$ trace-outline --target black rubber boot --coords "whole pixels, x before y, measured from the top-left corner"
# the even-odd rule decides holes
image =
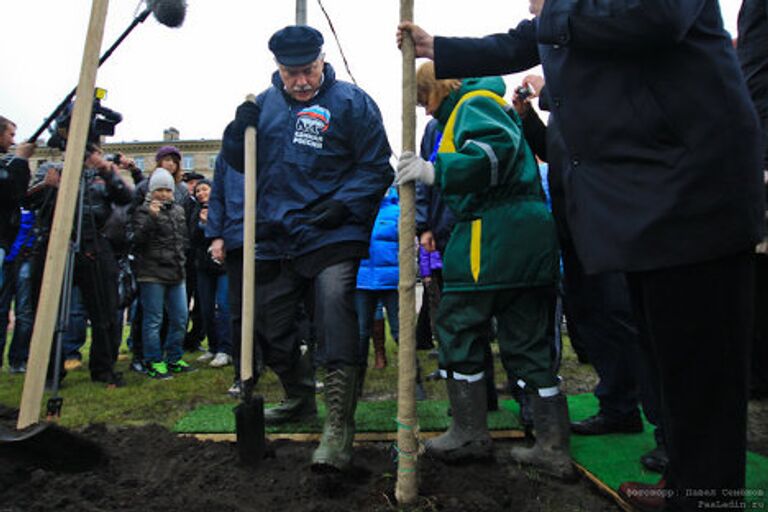
[[[355,429],[354,417],[357,401],[358,380],[360,375],[359,367],[345,366],[340,369],[330,370],[326,374],[324,391],[327,414],[319,446],[314,452],[312,458],[312,469],[319,472],[332,471],[348,471],[351,467]]]
[[[487,397],[485,379],[481,379],[475,382],[459,381],[452,379],[446,379],[452,414],[451,425],[446,433],[426,441],[425,448],[427,454],[442,460],[453,461],[463,459],[483,459],[491,456],[493,447],[486,420],[487,412]]]
[[[540,397],[538,392],[529,394],[531,402],[536,440],[534,446],[530,448],[520,447],[513,447],[510,452],[512,459],[522,464],[533,466],[541,472],[566,480],[575,480],[576,474],[570,455],[570,423],[566,399],[564,395],[560,393],[554,396],[545,398]]]
[[[286,395],[285,399],[278,406],[264,410],[265,425],[277,425],[289,422],[301,421],[316,417],[315,384],[314,371],[309,357],[305,353],[299,359],[291,370],[279,376]]]

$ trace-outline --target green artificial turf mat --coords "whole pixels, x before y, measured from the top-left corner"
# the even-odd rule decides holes
[[[635,481],[655,484],[661,476],[657,473],[646,471],[639,462],[640,456],[656,447],[653,432],[653,426],[645,421],[645,431],[640,434],[613,434],[597,436],[586,436],[572,435],[571,440],[572,458],[586,468],[608,487],[617,490],[622,482]],[[765,503],[768,490],[768,458],[748,451],[747,458],[747,490],[763,496],[747,497],[748,502]],[[597,413],[597,399],[591,394],[568,396],[570,417],[572,421],[579,421]]]
[[[202,406],[190,412],[174,426],[174,431],[180,433],[235,433],[235,425],[232,404],[219,404]],[[358,402],[355,418],[357,432],[396,432],[397,403],[393,400],[381,401],[363,401]],[[449,427],[450,418],[446,413],[448,405],[446,400],[416,402],[420,431],[444,431]],[[517,414],[518,408],[514,400],[502,401],[500,410],[488,413],[488,425],[491,430],[521,430]],[[322,422],[325,416],[325,408],[323,403],[318,401],[318,419],[309,422],[295,423],[266,428],[267,433],[322,433]]]

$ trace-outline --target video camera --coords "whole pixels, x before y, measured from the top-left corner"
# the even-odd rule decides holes
[[[99,144],[101,136],[114,136],[115,126],[122,121],[122,115],[118,112],[102,106],[101,102],[106,96],[106,89],[96,88],[95,92],[93,105],[87,140],[88,144]],[[72,101],[56,119],[53,124],[49,129],[51,135],[47,142],[48,147],[57,148],[64,151],[66,148],[69,127],[74,107],[74,101]]]

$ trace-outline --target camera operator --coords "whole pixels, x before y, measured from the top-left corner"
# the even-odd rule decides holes
[[[9,249],[14,240],[19,227],[20,219],[20,211],[19,206],[29,182],[30,174],[28,159],[34,152],[34,143],[23,143],[16,146],[15,154],[4,154],[0,159],[0,285],[3,280],[2,264]],[[16,124],[0,115],[0,153],[8,153],[10,148],[15,142]]]
[[[75,216],[83,219],[80,226],[81,244],[75,259],[73,282],[82,290],[82,296],[92,328],[89,368],[92,381],[105,383],[109,386],[122,386],[124,383],[120,374],[113,372],[121,336],[117,329],[116,316],[118,305],[117,277],[118,271],[112,246],[102,233],[102,228],[111,215],[114,207],[130,203],[133,192],[132,187],[123,181],[115,164],[107,160],[97,146],[89,144],[86,150],[82,185],[82,215]],[[52,166],[42,166],[36,177],[39,182],[28,191],[28,203],[37,210],[37,227],[38,243],[35,253],[37,291],[40,282],[60,177],[60,170]],[[73,238],[77,236],[77,224],[73,230]]]

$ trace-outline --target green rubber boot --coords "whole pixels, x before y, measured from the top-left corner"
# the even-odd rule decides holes
[[[451,461],[466,459],[482,459],[489,458],[492,454],[493,447],[491,438],[487,428],[487,396],[485,379],[471,382],[447,379],[447,387],[452,411],[451,424],[447,432],[437,437],[425,441],[425,449],[427,454],[442,460]]]
[[[302,421],[316,417],[315,385],[314,370],[307,354],[301,356],[295,365],[289,372],[279,375],[280,380],[286,395],[285,399],[278,406],[264,410],[264,423],[269,426],[278,425],[285,423]]]
[[[564,480],[573,480],[577,477],[570,455],[570,423],[566,397],[561,393],[552,397],[542,398],[537,392],[529,394],[531,404],[536,441],[533,447],[529,448],[521,447],[512,447],[510,454],[512,459],[519,463],[532,466],[542,472]]]
[[[345,471],[350,469],[353,452],[352,447],[355,431],[355,424],[354,417],[357,401],[357,395],[359,374],[359,367],[345,366],[340,369],[330,370],[326,375],[324,391],[327,414],[319,446],[314,452],[312,458],[312,469],[316,471]]]

